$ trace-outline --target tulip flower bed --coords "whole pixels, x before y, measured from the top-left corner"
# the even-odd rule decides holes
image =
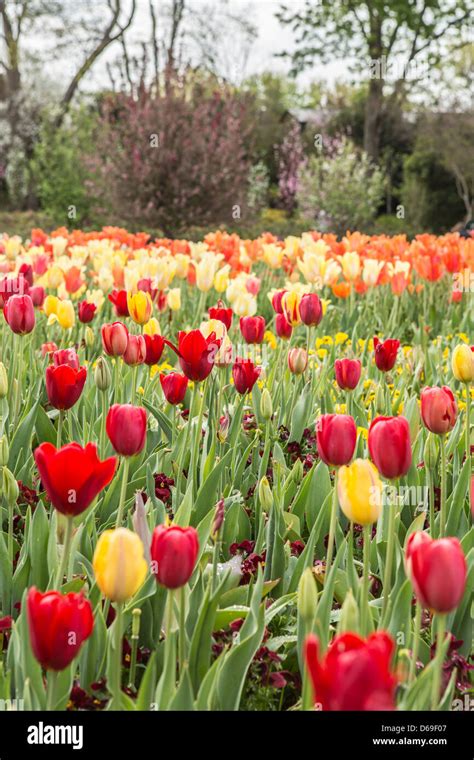
[[[0,236],[0,449],[2,525],[0,535],[0,700],[31,710],[460,710],[472,691],[472,602],[474,555],[471,405],[474,381],[470,272],[474,270],[474,238],[421,236],[413,240],[348,234],[343,240],[315,233],[280,241],[267,234],[250,242],[218,231],[200,243],[150,239],[110,227],[99,233],[33,231],[30,241]]]

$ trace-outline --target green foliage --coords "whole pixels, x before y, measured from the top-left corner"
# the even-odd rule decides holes
[[[79,108],[71,113],[66,123],[58,130],[46,117],[41,128],[40,137],[36,144],[32,167],[33,174],[39,199],[44,212],[53,218],[56,225],[80,226],[92,222],[100,223],[87,182],[89,174],[83,159],[93,142],[93,130],[95,123],[95,116],[85,108]]]
[[[366,231],[374,218],[382,198],[384,183],[383,175],[380,170],[372,166],[366,154],[358,152],[349,140],[344,139],[332,158],[328,158],[324,153],[312,157],[301,173],[298,200],[300,208],[306,216],[314,219],[318,228],[335,230],[339,234],[343,234],[349,229],[358,229]]]
[[[454,183],[446,168],[442,165],[440,158],[432,149],[417,145],[413,153],[404,160],[404,177],[401,192],[401,201],[405,208],[406,221],[409,227],[418,231],[431,230],[439,233],[447,231],[463,218],[465,212],[461,201],[455,191]]]

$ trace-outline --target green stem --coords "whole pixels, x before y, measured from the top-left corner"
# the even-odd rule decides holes
[[[430,534],[431,538],[436,538],[435,531],[435,500],[434,483],[434,479],[433,472],[427,468],[427,472],[429,493],[429,502],[430,524]]]
[[[195,383],[193,390],[188,416],[187,426],[186,428],[185,439],[181,448],[179,455],[177,466],[176,495],[177,500],[179,500],[181,495],[181,482],[185,456],[188,450],[188,446],[194,410],[197,391],[197,383]]]
[[[65,412],[63,410],[59,410],[58,422],[56,447],[57,449],[61,448],[62,442],[62,432]]]
[[[63,579],[68,563],[71,545],[73,526],[73,516],[66,516],[66,525],[64,539],[63,550],[60,564],[56,578],[55,586],[59,588],[62,584]]]
[[[466,427],[465,436],[466,458],[470,462],[469,469],[470,474],[472,475],[472,458],[471,454],[470,433],[471,405],[471,395],[469,382],[466,386],[467,399],[466,404]],[[469,487],[468,492],[469,507],[472,508],[471,499],[471,490]]]
[[[102,407],[102,411],[100,431],[100,455],[105,458],[106,442],[106,427],[107,405],[107,391],[101,391],[101,397],[102,401],[101,405]]]
[[[120,496],[119,505],[117,513],[116,524],[116,528],[120,527],[122,523],[125,504],[126,491],[127,487],[128,480],[129,466],[129,457],[124,457],[123,461],[122,470],[122,476]]]
[[[220,543],[217,535],[214,543],[213,554],[212,571],[212,575],[211,590],[214,594],[217,584],[217,570],[219,557]]]
[[[13,532],[14,512],[14,508],[15,504],[10,500],[8,504],[8,553],[9,561],[13,566]],[[1,477],[1,470],[0,475]]]
[[[388,537],[386,558],[383,581],[383,599],[382,610],[380,619],[382,627],[385,623],[385,618],[387,613],[391,587],[392,571],[394,549],[395,529],[395,525],[396,503],[390,503],[388,506],[389,512],[388,533]]]
[[[337,511],[338,503],[337,488],[338,468],[336,468],[335,472],[333,496],[331,507],[330,526],[328,542],[326,566],[325,579],[328,577],[331,567],[334,547],[335,535],[337,520]]]
[[[440,513],[439,538],[445,537],[446,525],[446,478],[447,474],[446,469],[447,465],[446,456],[446,444],[445,446],[446,437],[443,435],[440,440],[441,456],[441,490]]]
[[[137,393],[137,381],[138,369],[138,365],[134,365],[132,369],[132,377],[131,398],[131,402],[133,405],[136,401]]]
[[[361,602],[360,606],[361,610],[361,635],[365,637],[368,633],[367,626],[368,599],[369,585],[370,555],[371,531],[371,525],[364,525],[363,530],[363,571],[361,593]]]
[[[116,356],[115,358],[114,373],[114,401],[116,404],[120,403],[120,357]]]
[[[59,673],[57,671],[49,670],[47,674],[47,702],[46,711],[54,711],[55,707],[56,695],[56,690],[58,678]]]
[[[197,473],[199,456],[202,434],[202,425],[204,410],[207,394],[208,381],[204,379],[204,381],[202,397],[200,401],[199,411],[194,443],[193,447],[191,463],[191,472],[193,487],[193,491],[197,492]]]
[[[435,660],[435,665],[432,684],[431,705],[431,710],[434,711],[437,709],[439,702],[443,661],[442,656],[442,650],[446,627],[446,614],[439,614],[436,616],[437,620],[437,638]]]
[[[177,590],[179,613],[179,647],[178,651],[179,655],[179,673],[182,674],[186,665],[186,631],[185,627],[186,617],[186,601],[185,586],[183,586]]]
[[[22,374],[23,372],[23,345],[21,336],[18,336],[17,344],[18,362],[18,368],[16,374],[16,378],[17,382],[15,388],[14,422],[14,428],[16,427],[16,423],[19,415],[21,403]]]
[[[421,615],[422,611],[420,603],[417,600],[416,604],[413,633],[413,638],[412,655],[410,664],[409,679],[410,684],[415,678],[416,672],[416,665],[418,657],[421,622]]]
[[[164,652],[163,669],[163,673],[167,673],[167,667],[170,659],[173,655],[172,633],[174,606],[174,593],[172,590],[168,590],[166,604],[166,623]]]
[[[122,635],[123,603],[117,601],[116,606],[116,616],[114,626],[114,643],[115,667],[113,668],[111,689],[112,695],[112,705],[119,710],[121,709],[121,687],[122,665]]]

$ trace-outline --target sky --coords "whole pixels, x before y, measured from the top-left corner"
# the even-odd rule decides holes
[[[284,0],[220,0],[227,3],[230,10],[239,14],[251,9],[251,14],[245,17],[257,28],[258,38],[252,46],[245,67],[245,75],[257,74],[266,71],[287,72],[290,66],[289,62],[276,56],[284,50],[292,50],[294,46],[294,37],[290,28],[280,24],[275,15]],[[342,60],[325,66],[316,64],[314,69],[301,73],[298,79],[303,86],[316,79],[323,80],[330,84],[347,76],[348,67]],[[139,46],[141,40],[149,38],[150,18],[148,8],[150,0],[137,0],[137,9],[133,23],[127,34],[130,44]],[[112,61],[117,54],[117,48],[111,48],[101,57],[101,65],[96,67],[88,84],[99,86],[104,83],[105,63]],[[219,5],[219,0],[187,0],[198,8],[201,2],[206,5]],[[304,5],[304,0],[285,0],[286,4],[297,10]],[[229,46],[229,56],[232,56],[232,40],[222,39],[222,46]]]

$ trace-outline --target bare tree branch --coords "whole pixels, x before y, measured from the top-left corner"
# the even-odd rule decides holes
[[[87,57],[72,79],[62,98],[59,112],[55,122],[56,127],[60,126],[81,81],[107,47],[122,37],[131,24],[136,11],[136,0],[132,0],[132,7],[127,22],[122,26],[118,25],[118,20],[122,9],[121,0],[109,0],[108,4],[113,14],[111,19],[100,40],[96,46]],[[118,31],[114,33],[116,26],[118,26]]]

